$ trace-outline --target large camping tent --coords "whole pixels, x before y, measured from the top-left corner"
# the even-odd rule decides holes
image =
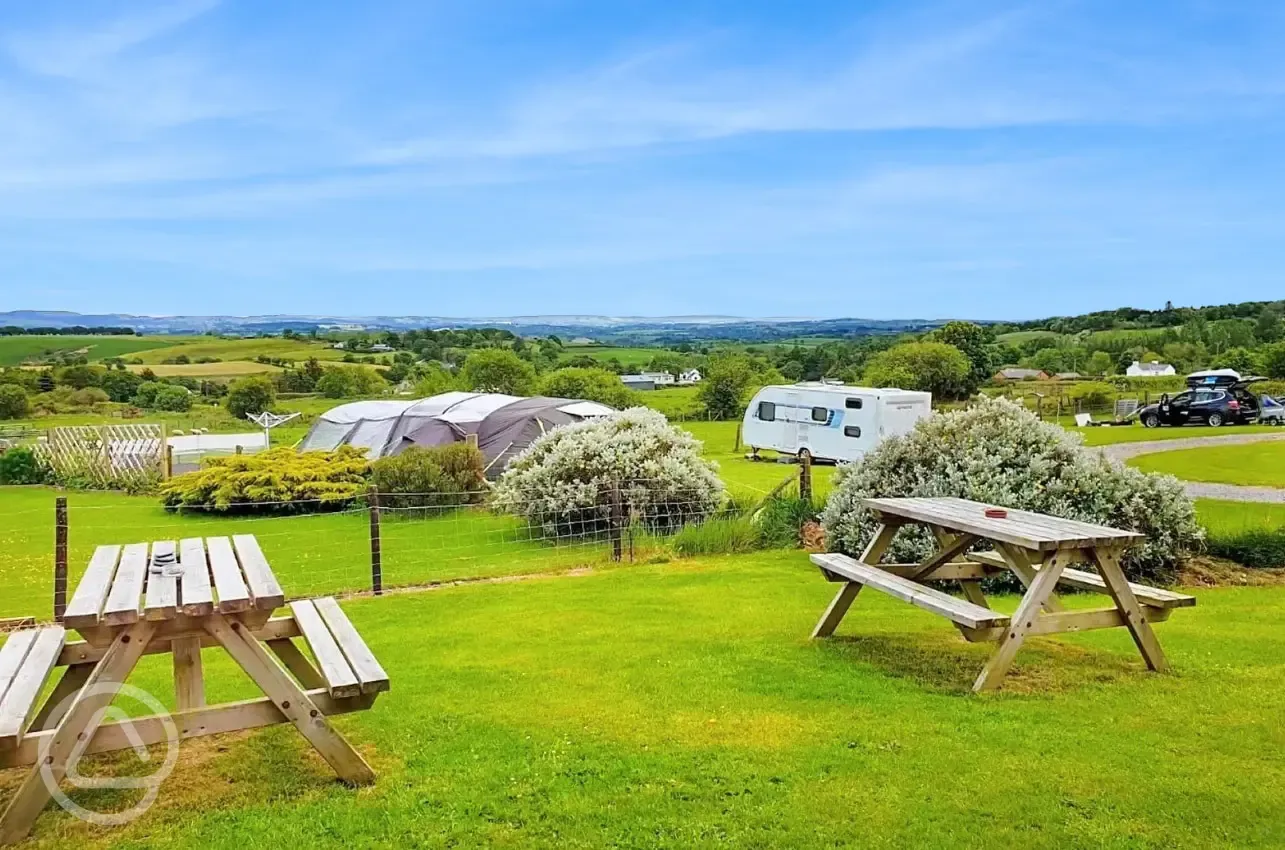
[[[371,459],[399,454],[410,446],[437,446],[465,440],[475,434],[491,478],[498,474],[510,458],[526,448],[534,439],[554,427],[610,414],[612,409],[596,402],[544,397],[527,398],[492,393],[451,392],[414,401],[363,401],[340,405],[321,415],[301,444],[301,450],[331,450],[345,444],[367,449]]]

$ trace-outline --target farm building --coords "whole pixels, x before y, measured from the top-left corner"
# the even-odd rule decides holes
[[[620,378],[625,387],[632,390],[641,391],[648,391],[655,390],[657,385],[654,379],[644,374],[635,374],[633,375],[621,375]]]
[[[399,454],[411,446],[435,446],[458,442],[475,435],[490,476],[498,475],[509,458],[521,452],[536,438],[554,427],[610,414],[613,408],[591,401],[541,397],[529,398],[507,395],[455,391],[413,401],[380,400],[353,402],[336,407],[321,415],[301,444],[301,450],[331,450],[345,444],[368,449],[371,459]]]
[[[1130,377],[1151,377],[1172,376],[1176,374],[1176,370],[1173,365],[1156,361],[1144,363],[1135,360],[1126,370],[1126,375]]]
[[[1007,367],[1000,370],[992,379],[998,383],[1015,381],[1036,380],[1049,380],[1049,375],[1042,370],[1012,367]]]

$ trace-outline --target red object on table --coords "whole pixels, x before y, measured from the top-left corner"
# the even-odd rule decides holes
[[[999,519],[1007,518],[1007,510],[1000,508],[989,508],[985,510],[985,517]]]

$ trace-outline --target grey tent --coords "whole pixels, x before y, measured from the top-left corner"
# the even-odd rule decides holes
[[[437,446],[461,441],[476,433],[490,477],[498,476],[510,458],[524,450],[538,436],[557,426],[611,414],[612,408],[595,402],[542,397],[528,398],[498,394],[453,392],[414,401],[364,401],[337,406],[319,417],[299,447],[303,450],[331,450],[343,444],[366,448],[371,459],[398,454],[412,446]]]

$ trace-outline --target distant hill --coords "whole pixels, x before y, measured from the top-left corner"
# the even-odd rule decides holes
[[[138,333],[159,334],[242,333],[278,333],[287,329],[303,332],[317,329],[400,331],[427,328],[501,327],[527,335],[589,335],[600,339],[680,342],[685,339],[775,340],[803,336],[842,336],[915,332],[941,325],[941,321],[921,319],[879,320],[856,318],[823,319],[778,317],[758,318],[719,316],[618,317],[586,315],[564,315],[489,317],[286,315],[245,316],[143,316],[127,314],[83,314],[61,311],[18,310],[0,313],[0,326],[28,328],[107,327],[133,327]]]

